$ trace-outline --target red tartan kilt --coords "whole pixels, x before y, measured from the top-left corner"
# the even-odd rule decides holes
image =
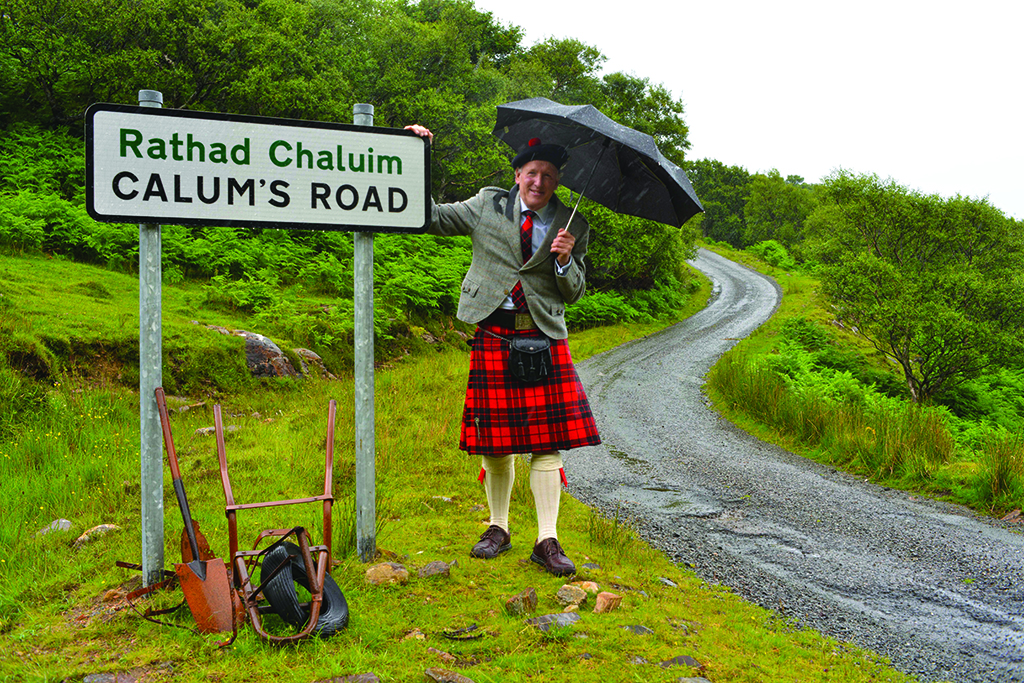
[[[472,454],[493,455],[544,452],[601,444],[600,439],[585,392],[574,367],[566,340],[551,340],[552,370],[548,377],[535,383],[524,383],[512,377],[508,370],[508,342],[488,334],[485,329],[506,338],[514,336],[537,336],[537,330],[519,331],[488,323],[481,323],[473,340],[470,362],[470,369],[461,431],[460,448]]]

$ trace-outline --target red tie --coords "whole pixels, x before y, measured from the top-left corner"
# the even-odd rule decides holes
[[[532,240],[533,242],[533,212],[528,210],[523,213],[525,217],[521,226],[521,250],[524,264],[531,258],[533,251]],[[521,313],[528,313],[528,308],[525,296],[521,284],[518,280],[511,292],[511,298],[516,307],[517,311]]]
[[[524,264],[531,258],[533,251],[533,220],[534,212],[528,210],[524,212],[525,218],[521,227],[521,247]]]

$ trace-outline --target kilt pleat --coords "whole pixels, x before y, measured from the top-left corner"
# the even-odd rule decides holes
[[[536,336],[536,331],[519,331],[485,322],[477,330],[472,345],[469,376],[461,430],[460,448],[474,454],[491,455],[543,452],[595,445],[601,442],[585,392],[574,367],[566,340],[552,340],[552,371],[548,377],[536,383],[524,383],[511,376],[507,368],[508,343],[497,337]]]

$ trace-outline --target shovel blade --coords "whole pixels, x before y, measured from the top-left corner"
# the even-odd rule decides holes
[[[187,603],[200,632],[211,633],[231,631],[233,627],[232,591],[224,562],[215,558],[208,561],[194,561],[187,564],[176,564],[175,568]]]

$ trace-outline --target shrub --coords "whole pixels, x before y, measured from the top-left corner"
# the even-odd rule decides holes
[[[788,251],[782,244],[775,240],[766,240],[747,247],[746,251],[752,253],[771,265],[783,269],[792,269],[796,266],[795,261],[790,255]]]

